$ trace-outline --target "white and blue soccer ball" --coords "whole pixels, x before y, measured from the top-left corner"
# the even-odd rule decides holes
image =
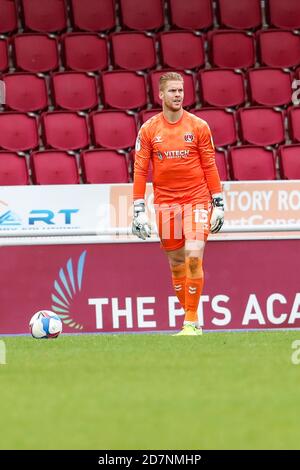
[[[62,322],[59,316],[51,311],[47,310],[41,310],[34,314],[31,319],[29,323],[30,331],[32,336],[37,339],[48,338],[57,338],[61,334],[62,330]]]

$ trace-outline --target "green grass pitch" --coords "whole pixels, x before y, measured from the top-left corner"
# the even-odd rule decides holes
[[[293,340],[300,340],[300,331],[272,332],[230,333],[205,334],[201,337],[174,337],[170,335],[98,335],[62,336],[55,340],[35,340],[30,337],[4,337],[7,353],[7,365],[0,365],[0,408],[1,432],[0,449],[228,449],[283,449],[300,448],[299,415],[300,365],[293,365],[291,361]]]

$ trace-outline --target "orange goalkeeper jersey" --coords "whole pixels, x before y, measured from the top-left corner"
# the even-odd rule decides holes
[[[211,199],[211,195],[221,192],[221,184],[215,161],[215,152],[210,129],[205,121],[188,112],[184,111],[180,120],[175,123],[169,123],[161,112],[151,118],[141,127],[136,142],[134,172],[134,185],[133,192],[134,199],[144,198],[149,163],[151,159],[153,170],[154,202],[159,204],[164,203],[183,203],[192,199],[204,201]]]

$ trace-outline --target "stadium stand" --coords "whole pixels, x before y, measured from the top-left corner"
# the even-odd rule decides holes
[[[108,58],[107,41],[106,37],[93,33],[87,33],[81,32],[79,33],[70,33],[66,34],[62,37],[63,53],[63,60],[66,69],[77,71],[90,72],[94,72],[104,70],[108,68]]]
[[[75,112],[65,111],[56,111],[50,112],[43,113],[41,117],[43,141],[44,141],[45,147],[61,150],[76,150],[88,147],[89,143],[89,137],[86,119],[85,116]]]
[[[49,0],[45,1],[35,0],[21,0],[22,14],[24,26],[25,30],[40,32],[61,32],[67,28],[67,20],[66,3],[61,0]]]
[[[25,155],[20,155],[16,152],[12,152],[0,151],[0,185],[8,185],[6,186],[14,185],[25,185],[29,184],[29,176],[26,161]]]
[[[189,0],[189,2],[184,2],[181,0],[168,0],[170,24],[173,29],[180,29],[203,30],[210,29],[213,25],[213,11],[212,0]]]
[[[204,106],[227,107],[234,107],[243,105],[245,102],[244,75],[240,70],[224,69],[208,69],[200,71],[198,76],[199,82],[201,100]]]
[[[10,110],[25,112],[36,112],[45,110],[48,106],[48,92],[45,78],[36,74],[28,73],[13,73],[2,76],[6,87],[6,100],[5,107]]]
[[[216,4],[217,8],[217,13],[218,19],[220,26],[226,28],[252,30],[261,27],[262,21],[262,14],[260,4],[260,0],[217,0]]]
[[[32,177],[35,184],[45,184],[49,185],[54,184],[79,184],[79,178],[78,169],[75,156],[62,151],[48,150],[44,151],[33,152],[31,155],[31,161]]]
[[[266,5],[266,14],[268,21],[269,25],[277,28],[284,29],[300,29],[300,4],[298,0],[287,0],[283,1],[279,0],[267,0]]]
[[[210,53],[210,59],[212,64],[217,67],[230,68],[247,68],[255,65],[255,48],[254,37],[250,32],[239,30],[215,30],[208,33]]]
[[[211,129],[215,145],[221,147],[235,144],[237,141],[235,113],[228,110],[224,108],[202,108],[191,110],[195,115],[206,121],[209,125]]]
[[[8,42],[6,38],[4,37],[0,37],[0,72],[4,72],[8,70],[9,65],[8,50]]]
[[[35,116],[24,113],[12,112],[0,112],[0,148],[11,151],[24,152],[37,148],[39,143],[37,120]]]
[[[254,69],[249,69],[248,74],[249,96],[251,104],[255,105],[272,106],[283,106],[288,105],[291,101],[292,78],[290,72],[286,70],[274,68],[267,68],[261,67]]]
[[[259,57],[261,64],[271,67],[284,67],[282,68],[296,67],[300,61],[300,36],[292,31],[284,30],[262,30],[257,33]]]
[[[85,73],[67,71],[69,72],[59,72],[52,75],[52,98],[54,106],[59,109],[63,109],[71,111],[90,110],[95,109],[98,105],[98,97],[96,77]]]
[[[143,0],[142,2],[139,0],[120,0],[120,23],[124,29],[144,31],[157,30],[164,26],[164,5],[162,0]]]
[[[90,117],[92,138],[93,142],[96,147],[103,147],[109,149],[125,149],[134,147],[137,133],[137,129],[135,116],[124,111],[108,110],[104,110],[98,112],[92,113]]]
[[[283,179],[300,179],[300,145],[284,145],[279,147],[279,159],[281,170],[281,175]]]
[[[118,69],[118,68],[132,71],[143,70],[149,70],[157,66],[156,57],[155,44],[154,37],[148,33],[142,32],[134,32],[131,31],[127,32],[112,33],[111,37],[112,52],[112,61],[114,68]]]
[[[128,174],[132,177],[133,148],[138,129],[146,120],[161,111],[158,93],[158,83],[160,75],[171,69],[183,74],[185,82],[184,107],[208,122],[211,127],[216,147],[216,160],[222,180],[255,177],[244,163],[252,159],[257,167],[257,180],[266,169],[263,156],[259,161],[257,155],[273,155],[276,173],[267,172],[268,178],[299,178],[298,163],[300,136],[299,102],[291,100],[296,87],[291,85],[294,79],[300,79],[300,36],[297,30],[300,26],[300,4],[298,0],[238,0],[143,0],[46,0],[0,0],[0,79],[6,84],[6,101],[0,107],[0,147],[2,154],[15,157],[8,160],[11,173],[16,168],[16,184],[27,184],[30,152],[46,152],[43,158],[53,157],[54,153],[44,149],[54,149],[60,152],[74,151],[89,155],[89,151],[100,152],[90,157],[97,164],[104,161],[105,149],[110,152],[112,165],[128,165],[127,177],[107,168],[107,179],[114,178],[128,181]],[[30,178],[29,183],[44,184],[45,179]],[[237,160],[244,170],[234,170],[232,166]],[[82,172],[81,182],[92,182],[92,174],[85,179]],[[78,170],[85,160],[77,158]],[[232,158],[233,154],[238,156],[237,148],[241,148],[241,156]],[[263,153],[262,146],[272,146]],[[22,158],[16,152],[25,152]]]
[[[205,65],[205,58],[203,37],[198,33],[187,31],[167,31],[169,32],[164,32],[159,35],[159,39],[162,65],[167,68],[172,68],[180,70],[189,69],[196,69]]]
[[[59,66],[58,41],[56,37],[45,34],[29,34],[17,34],[13,39],[13,50],[16,69],[34,73],[44,73],[56,70]]]
[[[83,176],[84,181],[91,184],[124,183],[129,183],[128,165],[125,156],[113,150],[101,149],[99,150],[89,150],[81,153],[81,157]]]
[[[114,0],[84,0],[86,1],[78,0],[72,0],[70,1],[72,23],[74,30],[78,30],[90,32],[106,32],[114,29],[116,25],[115,8]]]
[[[267,146],[283,143],[285,139],[284,122],[284,115],[282,111],[277,109],[265,107],[251,107],[238,110],[238,116],[240,127],[242,143]]]
[[[0,34],[10,34],[16,31],[18,27],[18,22],[16,5],[14,1],[0,0],[0,13],[1,11],[0,20]]]
[[[276,179],[276,173],[274,157],[274,152],[272,149],[268,149],[264,147],[254,146],[241,146],[237,147],[232,147],[229,153],[229,157],[231,164],[233,180],[272,180]]]

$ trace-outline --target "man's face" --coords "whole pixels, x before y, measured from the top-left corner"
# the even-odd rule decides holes
[[[177,111],[181,109],[183,103],[184,93],[183,86],[183,82],[175,80],[173,81],[171,80],[166,82],[164,89],[159,92],[159,96],[162,101],[164,105],[172,111]]]

